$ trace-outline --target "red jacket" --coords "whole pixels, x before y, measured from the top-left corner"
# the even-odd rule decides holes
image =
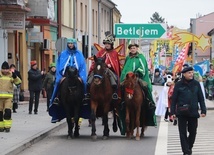
[[[119,78],[121,73],[120,64],[119,57],[117,51],[113,50],[109,51],[107,51],[104,49],[100,50],[96,55],[97,57],[101,57],[104,58],[106,65],[118,76],[118,80]],[[94,64],[95,66],[94,62],[93,62],[90,68],[89,73],[91,73],[91,72],[94,68],[95,67]],[[110,66],[112,67],[109,67]]]
[[[168,107],[171,107],[172,99],[173,92],[175,84],[172,84],[169,89],[168,92]]]

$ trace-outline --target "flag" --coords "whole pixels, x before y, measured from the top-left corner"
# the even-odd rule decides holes
[[[160,57],[162,57],[164,55],[166,51],[165,47],[164,45],[161,49],[160,53]]]
[[[169,70],[172,71],[177,58],[178,58],[179,52],[178,47],[179,46],[175,45],[173,54],[173,58],[170,64]]]
[[[159,44],[156,50],[157,50],[155,53],[154,62],[153,63],[154,69],[159,68],[159,48],[160,50]]]
[[[207,71],[208,73],[209,69],[210,62],[207,60],[200,62],[196,64],[193,66],[194,70],[194,71],[199,72],[201,76],[204,76],[206,73]]]
[[[179,55],[176,60],[173,70],[173,74],[174,74],[181,71],[184,63],[186,59],[189,48],[189,43],[186,43],[184,47],[183,46],[181,53],[180,51]]]

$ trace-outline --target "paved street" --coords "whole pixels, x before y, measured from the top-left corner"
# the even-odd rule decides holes
[[[98,154],[115,154],[119,155],[121,154],[125,155],[132,154],[159,155],[182,155],[180,145],[178,134],[177,126],[174,126],[170,123],[164,121],[162,117],[158,117],[158,128],[150,127],[146,130],[145,137],[139,141],[129,140],[119,134],[119,132],[115,133],[110,132],[110,137],[107,141],[102,140],[102,135],[103,127],[101,124],[101,118],[97,122],[97,129],[98,139],[96,142],[92,142],[90,136],[91,129],[88,126],[87,119],[82,122],[80,133],[81,135],[79,139],[75,139],[67,140],[66,136],[67,132],[67,126],[64,119],[61,123],[51,124],[50,119],[46,111],[46,106],[44,98],[40,103],[38,115],[28,115],[28,105],[26,102],[19,106],[18,113],[13,114],[13,125],[10,133],[0,133],[1,144],[0,146],[1,154],[13,155],[16,154],[42,154],[60,154],[64,150],[63,154],[71,154],[70,152],[77,154]],[[193,149],[193,155],[211,155],[214,151],[214,132],[213,127],[214,117],[214,110],[208,110],[207,117],[199,119],[198,133],[195,145]],[[214,102],[207,101],[207,105],[208,109],[214,109]],[[161,91],[162,87],[154,86],[154,90]],[[113,130],[110,122],[110,130]]]

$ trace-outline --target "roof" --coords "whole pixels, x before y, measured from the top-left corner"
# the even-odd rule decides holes
[[[207,36],[212,36],[214,33],[214,28],[212,29],[207,33],[209,35]]]

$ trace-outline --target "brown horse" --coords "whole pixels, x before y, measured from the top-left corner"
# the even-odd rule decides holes
[[[94,55],[95,66],[93,71],[94,75],[93,80],[90,87],[91,101],[91,121],[92,131],[91,135],[93,140],[97,139],[95,122],[96,120],[96,116],[103,117],[103,122],[104,128],[103,135],[103,139],[107,139],[109,136],[108,117],[108,112],[110,111],[111,107],[112,96],[113,90],[111,85],[107,67],[103,59],[102,58],[98,58],[95,56]],[[117,129],[115,128],[116,123],[114,123],[113,124],[113,130],[116,132]],[[114,117],[114,122],[115,122],[115,118]]]
[[[139,131],[140,126],[142,126],[141,135],[142,136],[144,136],[145,121],[145,117],[143,115],[145,114],[143,106],[144,94],[142,91],[141,87],[138,82],[137,76],[132,72],[128,72],[130,73],[127,73],[124,83],[125,92],[124,93],[126,109],[126,119],[125,117],[126,123],[126,134],[127,138],[131,138],[133,135],[133,134],[135,127],[137,128],[136,133],[136,140],[140,140],[140,136]],[[141,121],[139,120],[142,120],[142,124],[140,124]]]

